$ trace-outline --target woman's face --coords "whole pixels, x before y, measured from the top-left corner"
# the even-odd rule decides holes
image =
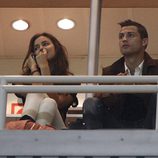
[[[51,40],[48,38],[44,36],[41,36],[35,40],[34,45],[34,52],[36,56],[40,54],[41,53],[47,53],[47,59],[50,60],[54,58],[56,52],[55,51],[55,47]]]

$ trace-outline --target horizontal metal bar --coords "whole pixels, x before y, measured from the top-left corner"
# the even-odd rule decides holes
[[[124,92],[131,93],[136,93],[134,92],[141,93],[149,93],[158,92],[158,86],[156,85],[2,85],[0,88],[2,88],[6,90],[6,92],[10,93],[23,92],[52,92],[63,93],[67,92],[76,93],[81,93],[98,92],[102,92],[119,93],[126,93]]]
[[[84,75],[82,76],[0,76],[0,80],[5,80],[10,83],[15,82],[29,83],[36,82],[43,82],[60,83],[134,83],[157,83],[158,81],[158,76],[88,76]]]
[[[113,130],[69,130],[47,131],[0,131],[0,155],[7,156],[31,156],[29,155],[38,156],[69,156],[69,158],[72,156],[78,157],[83,156],[126,156],[158,156],[158,152],[157,148],[158,142],[158,133],[153,130],[118,130]]]
[[[78,131],[74,130],[44,131],[14,131],[0,130],[0,155],[7,156],[24,156],[22,155],[29,156],[31,155],[36,156],[79,156],[134,156],[158,156],[157,143],[158,134],[156,130],[120,130],[95,130],[91,131],[81,130]],[[74,93],[75,92],[110,92],[114,93],[125,92],[133,93],[138,92],[149,93],[158,92],[158,85],[97,85],[87,84],[89,85],[1,85],[0,88],[8,93],[23,92],[60,92],[58,93],[70,92]],[[53,82],[64,83],[111,83],[111,82],[115,83],[119,82],[128,83],[157,83],[158,77],[156,76],[131,77],[127,76],[123,77],[115,76],[111,76],[105,77],[101,76],[95,77],[94,76],[90,77],[87,76],[83,77],[70,76],[68,77],[51,77],[46,76],[30,77],[23,76],[17,77],[13,77],[5,77],[0,78],[1,79],[11,82],[23,82],[23,80],[26,82]],[[3,129],[4,124],[1,123],[0,129]],[[6,107],[2,103],[1,106]],[[3,100],[2,96],[0,100]],[[16,149],[12,147],[16,146]]]

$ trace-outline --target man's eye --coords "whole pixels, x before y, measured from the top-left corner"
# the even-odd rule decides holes
[[[119,34],[119,39],[122,39],[124,36],[124,34]]]
[[[129,33],[127,34],[129,38],[131,38],[135,37],[135,34],[133,33]]]

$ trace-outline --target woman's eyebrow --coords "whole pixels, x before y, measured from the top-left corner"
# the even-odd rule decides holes
[[[40,43],[50,43],[47,41],[43,41]]]

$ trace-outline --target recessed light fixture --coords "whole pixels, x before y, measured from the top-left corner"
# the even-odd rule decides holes
[[[29,26],[28,22],[23,20],[17,20],[12,22],[12,26],[15,30],[22,31],[27,30]]]
[[[62,19],[57,22],[57,25],[60,29],[67,30],[74,28],[75,24],[76,23],[72,20],[68,19],[64,18],[66,19]]]

